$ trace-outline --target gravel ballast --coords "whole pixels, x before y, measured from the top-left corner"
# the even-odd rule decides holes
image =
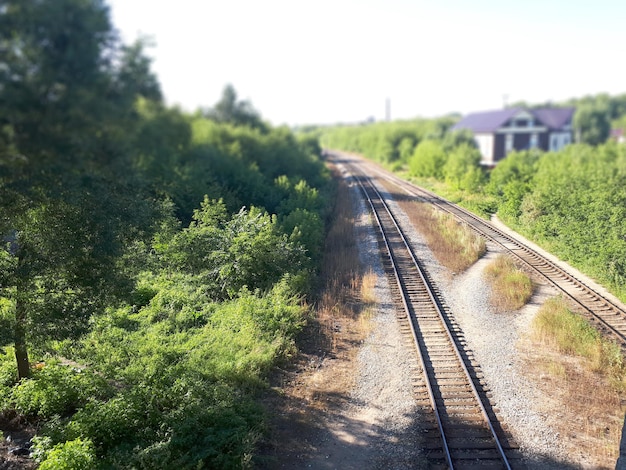
[[[527,466],[534,469],[560,469],[567,468],[567,452],[559,439],[559,435],[545,423],[545,417],[538,404],[549,402],[551,398],[546,396],[527,379],[524,373],[524,363],[516,346],[524,337],[536,312],[546,298],[556,294],[548,287],[540,285],[527,305],[518,312],[496,312],[489,302],[490,288],[483,275],[484,269],[499,253],[495,246],[488,244],[486,255],[462,274],[454,275],[439,264],[419,233],[413,226],[406,215],[393,200],[390,204],[418,257],[439,289],[454,319],[463,331],[468,349],[472,352],[484,375],[484,379],[492,393],[492,402],[499,410],[498,416],[508,427],[520,448]],[[576,468],[594,468],[590,463],[578,461]],[[385,189],[378,188],[383,194]]]
[[[316,445],[316,456],[304,463],[304,468],[331,469],[427,469],[421,449],[420,412],[415,402],[412,387],[417,362],[413,348],[402,335],[378,251],[375,226],[357,185],[353,183],[356,229],[361,260],[364,265],[371,267],[377,278],[375,293],[378,303],[371,319],[372,332],[360,346],[355,388],[350,392],[347,408],[324,425],[325,431]],[[553,294],[548,287],[540,286],[529,304],[517,312],[495,312],[489,302],[490,288],[483,276],[483,270],[497,254],[495,247],[488,245],[488,254],[463,273],[455,276],[439,264],[417,230],[411,224],[408,217],[392,200],[391,205],[422,264],[438,287],[450,312],[463,331],[467,346],[480,366],[484,380],[491,392],[493,405],[498,408],[498,415],[508,428],[519,446],[527,468],[539,469],[593,468],[576,457],[576,464],[571,463],[557,433],[546,424],[544,413],[537,404],[550,400],[524,376],[524,364],[516,346],[528,330],[531,320],[544,299]]]

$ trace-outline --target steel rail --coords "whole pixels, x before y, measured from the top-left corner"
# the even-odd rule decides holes
[[[467,210],[423,188],[418,187],[399,178],[390,175],[370,166],[371,169],[385,179],[400,187],[409,195],[422,198],[425,194],[431,203],[462,221],[466,222],[474,231],[497,244],[537,274],[573,302],[587,312],[597,321],[622,342],[626,344],[626,331],[621,331],[592,309],[593,307],[584,303],[540,268],[519,254],[516,250],[526,254],[539,264],[560,274],[565,280],[583,293],[592,297],[592,302],[607,305],[612,311],[621,316],[622,320],[626,321],[626,311],[585,283],[530,247]],[[508,244],[514,245],[515,249],[511,248]]]
[[[427,291],[430,300],[438,315],[454,353],[461,367],[492,437],[496,448],[506,469],[510,470],[510,465],[487,411],[449,327],[438,301],[433,292],[430,282],[426,279],[423,270],[415,256],[411,247],[389,206],[375,186],[368,177],[354,176],[358,183],[371,208],[383,239],[394,270],[394,275],[402,296],[402,301],[410,323],[412,327],[412,333],[416,343],[421,365],[424,371],[429,397],[435,414],[442,439],[447,461],[451,469],[454,468],[453,459],[450,452],[445,431],[429,377],[423,355],[421,350],[426,348],[419,339],[415,330],[420,328],[412,318],[411,312],[407,300],[408,294],[400,278],[397,268],[396,257],[388,242],[387,234],[374,203],[363,183],[364,179],[368,181],[369,186],[388,215],[393,224],[393,228],[400,238]]]
[[[426,373],[426,365],[420,344],[411,317],[411,313],[400,277],[393,252],[388,242],[388,239],[385,233],[382,222],[371,198],[365,189],[360,179],[355,176],[363,194],[368,201],[371,211],[374,216],[382,238],[386,248],[397,285],[401,293],[401,299],[406,317],[413,328],[410,328],[415,344],[420,364],[425,375]],[[453,464],[451,455],[438,406],[437,405],[432,386],[429,380],[426,380],[427,391],[435,416],[437,424],[442,440],[443,448],[449,467],[453,469]]]

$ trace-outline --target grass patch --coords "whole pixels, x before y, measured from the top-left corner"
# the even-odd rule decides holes
[[[361,297],[361,301],[366,307],[370,307],[376,304],[377,300],[374,289],[376,284],[377,278],[376,274],[370,269],[363,275],[360,288]]]
[[[533,333],[539,341],[550,346],[560,352],[569,355],[578,356],[586,359],[591,370],[604,372],[608,376],[617,380],[616,385],[623,389],[625,369],[621,352],[619,346],[613,342],[603,339],[598,331],[584,318],[570,311],[562,298],[553,298],[546,301],[533,320]]]
[[[588,456],[597,468],[612,468],[618,456],[626,396],[626,368],[619,346],[603,337],[588,321],[570,310],[562,298],[556,297],[546,301],[533,319],[531,334],[532,367],[537,367],[542,373],[542,389],[560,403],[563,414],[558,421],[552,424],[556,431],[567,437],[572,449]]]
[[[306,394],[310,404],[324,408],[330,405],[338,397],[344,396],[354,385],[355,379],[353,362],[357,351],[352,345],[361,343],[371,331],[371,315],[377,301],[375,293],[376,276],[371,269],[364,270],[360,262],[353,203],[353,195],[345,180],[335,173],[338,184],[332,220],[325,243],[324,256],[320,276],[324,283],[319,294],[315,310],[315,317],[307,335],[313,346],[316,354],[336,359],[333,367],[321,367],[309,378]]]
[[[491,280],[492,288],[491,302],[496,308],[509,311],[517,310],[524,306],[532,296],[533,290],[532,282],[528,275],[515,266],[514,262],[510,257],[503,255],[499,255],[493,262],[488,265],[485,271],[486,276]]]
[[[397,186],[386,180],[381,180],[383,184],[407,215],[413,225],[424,237],[434,255],[440,263],[455,273],[463,272],[483,256],[486,251],[485,240],[474,232],[465,224],[458,221],[453,215],[437,210],[430,204],[418,202],[413,198],[408,198],[403,192],[399,191]]]
[[[454,272],[462,272],[476,262],[485,252],[486,248],[484,239],[473,232],[467,225],[460,223],[451,215],[435,210],[429,204],[414,202],[400,203],[414,225],[422,234],[439,262]]]

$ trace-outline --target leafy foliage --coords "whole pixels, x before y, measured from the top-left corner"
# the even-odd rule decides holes
[[[275,218],[254,208],[249,211],[242,209],[229,220],[225,220],[226,208],[221,201],[210,201],[206,197],[199,211],[195,211],[193,220],[188,228],[176,234],[167,245],[161,244],[160,249],[163,253],[165,264],[178,271],[199,277],[210,298],[217,300],[232,298],[245,287],[253,290],[258,289],[266,291],[287,273],[296,273],[304,268],[306,260],[301,247],[290,242],[287,236],[280,231]]]
[[[407,161],[391,167],[400,171],[406,171],[420,183],[469,208],[487,216],[497,213],[503,221],[605,284],[621,297],[626,298],[626,219],[625,209],[626,205],[626,147],[612,142],[603,143],[608,133],[608,122],[620,123],[626,112],[626,94],[614,97],[600,95],[573,100],[562,104],[578,106],[575,122],[583,140],[594,145],[572,144],[558,152],[544,153],[535,150],[512,152],[488,173],[480,167],[477,151],[466,133],[448,132],[445,121],[421,121],[331,128],[325,131],[322,140],[327,146],[349,151],[358,151],[371,158],[380,160],[373,151],[373,142],[385,135],[383,130],[412,128],[417,146]],[[402,155],[407,155],[408,141],[404,139]],[[391,145],[395,152],[399,147]]]
[[[438,179],[443,178],[443,167],[446,161],[446,155],[442,146],[438,141],[432,140],[424,140],[417,146],[409,163],[409,170],[412,175],[420,177],[432,177]]]
[[[96,457],[93,445],[89,440],[77,439],[58,444],[46,451],[42,446],[43,459],[38,468],[45,470],[88,470],[93,469],[96,465]]]
[[[126,47],[116,41],[105,4],[99,0],[9,0],[0,6],[0,49],[7,52],[0,65],[0,387],[0,411],[9,410],[38,423],[37,454],[43,468],[248,468],[265,423],[255,396],[271,368],[294,351],[294,339],[304,322],[303,296],[310,290],[321,256],[331,182],[316,140],[264,124],[249,103],[238,101],[232,86],[208,115],[189,115],[163,104],[159,84],[144,53],[145,40]]]
[[[224,89],[222,96],[219,102],[213,108],[206,111],[205,116],[218,122],[225,123],[230,123],[239,126],[248,126],[262,130],[266,129],[265,123],[263,124],[259,115],[250,102],[237,100],[237,94],[232,84],[227,84]]]
[[[454,148],[449,155],[442,169],[447,184],[452,188],[458,190],[476,191],[480,189],[486,180],[485,174],[480,165],[481,156],[479,151],[473,146],[466,143],[462,143]]]
[[[416,146],[424,139],[440,139],[445,135],[447,130],[454,122],[453,118],[430,119],[423,119],[407,121],[384,122],[366,125],[352,126],[343,126],[327,129],[322,133],[321,139],[322,145],[328,148],[332,148],[359,153],[382,163],[399,164],[406,164],[412,155]]]

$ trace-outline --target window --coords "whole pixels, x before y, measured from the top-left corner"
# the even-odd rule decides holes
[[[505,154],[507,154],[513,150],[513,134],[506,134],[505,143]]]
[[[530,137],[529,148],[537,148],[538,146],[538,134],[536,133],[532,133]]]

